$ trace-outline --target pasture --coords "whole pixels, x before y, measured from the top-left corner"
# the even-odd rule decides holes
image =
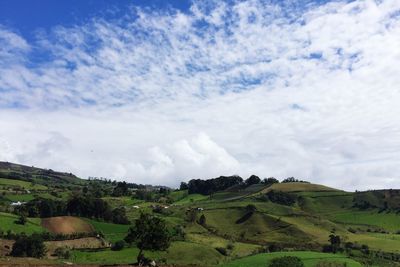
[[[253,256],[250,256],[239,259],[220,265],[222,267],[254,267],[267,266],[267,264],[271,262],[272,259],[285,256],[295,256],[300,258],[303,262],[306,267],[314,267],[320,262],[342,263],[343,265],[345,262],[347,267],[361,267],[361,264],[343,255],[305,251],[298,251],[294,252],[279,252],[258,254]]]

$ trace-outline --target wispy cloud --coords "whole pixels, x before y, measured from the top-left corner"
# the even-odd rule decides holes
[[[25,163],[72,170],[82,175],[97,175],[132,178],[139,182],[175,184],[181,179],[237,173],[243,175],[257,173],[263,176],[295,176],[345,188],[394,186],[400,179],[399,155],[400,143],[399,71],[400,55],[400,3],[394,0],[311,3],[302,5],[292,1],[281,3],[254,0],[231,3],[195,1],[187,14],[176,10],[149,10],[135,8],[123,18],[112,20],[94,18],[88,23],[67,28],[60,26],[47,33],[40,33],[34,43],[29,43],[15,32],[4,27],[0,27],[0,137],[8,147],[7,158]]]

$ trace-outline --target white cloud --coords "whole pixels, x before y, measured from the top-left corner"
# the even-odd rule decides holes
[[[0,78],[0,137],[8,146],[0,145],[0,159],[10,159],[31,165],[70,170],[82,176],[126,177],[133,181],[175,185],[181,180],[231,174],[285,177],[292,176],[349,189],[376,187],[394,187],[400,180],[399,160],[400,137],[400,99],[398,67],[400,58],[400,5],[397,0],[341,2],[337,1],[318,6],[313,5],[301,11],[296,7],[274,5],[268,2],[254,0],[228,5],[221,2],[196,1],[188,14],[173,10],[159,12],[136,9],[137,20],[129,16],[120,21],[111,21],[95,18],[87,24],[70,28],[60,27],[49,33],[40,35],[35,44],[28,44],[18,33],[0,27],[0,60]],[[29,57],[33,46],[47,53],[51,59],[34,66],[29,65]]]

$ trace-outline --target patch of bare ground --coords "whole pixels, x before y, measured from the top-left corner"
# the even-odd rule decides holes
[[[89,232],[93,232],[94,230],[92,226],[93,225],[91,225],[85,221],[77,217],[69,216],[59,216],[57,217],[45,218],[41,220],[41,225],[48,230],[48,231],[53,233],[68,234],[84,232],[88,233]]]

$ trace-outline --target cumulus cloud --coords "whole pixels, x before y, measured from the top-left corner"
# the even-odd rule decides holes
[[[0,138],[12,148],[0,153],[0,157],[32,165],[69,170],[83,176],[106,176],[134,181],[177,185],[180,180],[231,174],[285,177],[293,176],[347,189],[378,187],[394,187],[399,180],[400,121],[398,117],[400,97],[398,67],[400,60],[400,4],[397,0],[367,1],[334,1],[321,4],[251,0],[228,3],[220,1],[195,1],[188,12],[169,9],[158,11],[136,8],[121,19],[109,20],[94,18],[88,23],[67,28],[60,26],[47,33],[41,33],[31,45],[14,31],[0,26]],[[40,62],[31,63],[32,47],[48,56]]]

